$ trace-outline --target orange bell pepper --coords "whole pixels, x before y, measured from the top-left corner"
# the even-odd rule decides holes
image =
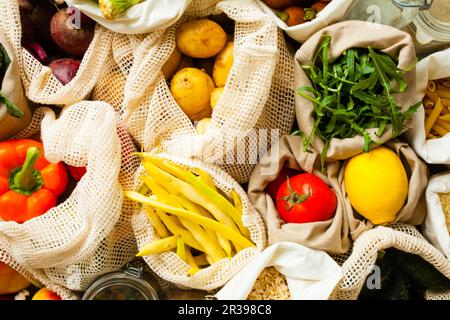
[[[23,139],[25,140],[11,140],[0,143],[0,219],[7,221],[14,221],[21,223],[45,213],[57,204],[57,198],[66,190],[68,183],[68,176],[64,163],[49,163],[43,155],[43,144],[33,140]]]

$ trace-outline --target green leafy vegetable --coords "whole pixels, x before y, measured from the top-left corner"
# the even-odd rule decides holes
[[[396,62],[388,55],[370,48],[352,48],[345,51],[338,59],[331,63],[329,57],[331,37],[325,34],[313,58],[312,64],[302,66],[313,85],[299,88],[296,93],[312,102],[314,107],[315,122],[313,128],[304,141],[304,149],[307,150],[315,134],[324,141],[324,148],[321,155],[322,165],[325,161],[326,155],[330,143],[333,138],[344,139],[362,135],[365,141],[363,151],[368,152],[373,142],[367,129],[378,129],[375,135],[380,136],[386,132],[388,125],[392,125],[393,137],[400,135],[406,122],[418,109],[420,102],[412,106],[406,111],[402,112],[395,100],[394,94],[406,91],[407,85],[403,75],[407,70],[398,69]]]
[[[3,94],[0,91],[0,105],[5,105],[7,109],[7,112],[13,116],[19,118],[23,118],[24,114],[18,107]],[[0,89],[7,70],[11,62],[11,61],[4,47],[0,44]]]
[[[0,105],[4,104],[6,106],[7,110],[8,113],[12,116],[18,118],[23,118],[24,116],[24,114],[22,110],[21,110],[11,101],[4,95],[0,92]]]
[[[0,44],[0,90],[1,88],[1,83],[2,83],[7,70],[11,62],[11,61],[4,47]]]

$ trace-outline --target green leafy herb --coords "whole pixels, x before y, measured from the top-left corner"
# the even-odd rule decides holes
[[[1,83],[2,83],[7,70],[11,62],[11,61],[4,47],[0,44],[0,90],[1,88]]]
[[[311,65],[302,66],[313,85],[299,88],[296,93],[312,102],[314,107],[315,121],[313,128],[304,141],[305,151],[309,146],[313,137],[317,136],[324,141],[324,147],[321,159],[324,164],[328,148],[333,138],[343,139],[350,138],[360,135],[364,137],[364,152],[368,152],[373,142],[367,129],[378,129],[375,135],[380,136],[386,132],[388,125],[392,125],[393,136],[395,137],[401,134],[405,123],[418,109],[420,102],[412,106],[406,111],[402,112],[395,100],[394,94],[406,91],[407,84],[404,78],[404,73],[409,70],[402,70],[397,67],[396,61],[388,55],[371,48],[352,48],[344,51],[342,55],[332,63],[329,60],[331,37],[325,34],[315,54]]]
[[[0,105],[4,104],[6,106],[7,110],[8,113],[12,116],[18,118],[23,118],[24,116],[24,114],[22,110],[21,110],[11,101],[4,95],[0,92]]]

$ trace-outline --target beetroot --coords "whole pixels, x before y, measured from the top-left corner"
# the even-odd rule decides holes
[[[80,66],[81,61],[68,58],[63,59],[59,59],[53,61],[47,66],[52,69],[54,76],[64,85],[68,84],[76,75]]]
[[[46,52],[38,43],[34,42],[23,42],[23,47],[29,52],[39,61],[43,64],[47,64],[48,60],[48,56]]]
[[[37,31],[37,35],[38,39],[43,46],[44,44],[49,48],[53,48],[54,46],[50,31],[50,22],[53,16],[57,10],[54,6],[48,4],[43,1],[37,5],[30,16],[32,22],[33,22],[35,30]]]
[[[94,27],[85,27],[79,30],[71,21],[66,10],[61,10],[55,14],[51,20],[50,29],[51,35],[54,42],[62,51],[69,55],[81,58],[87,50],[94,36]]]

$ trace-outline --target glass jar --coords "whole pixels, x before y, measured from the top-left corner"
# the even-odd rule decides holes
[[[429,9],[433,1],[434,0],[355,0],[346,13],[345,20],[358,20],[372,22],[387,25],[401,29],[409,25],[414,20],[421,10],[425,10]]]
[[[445,49],[450,47],[450,0],[434,0],[430,9],[419,13],[408,27],[406,31],[413,35],[417,54],[421,56]]]
[[[81,300],[160,300],[162,296],[162,292],[156,280],[144,272],[143,262],[139,261],[134,261],[126,266],[126,268],[122,271],[107,274],[95,281],[88,289]]]

